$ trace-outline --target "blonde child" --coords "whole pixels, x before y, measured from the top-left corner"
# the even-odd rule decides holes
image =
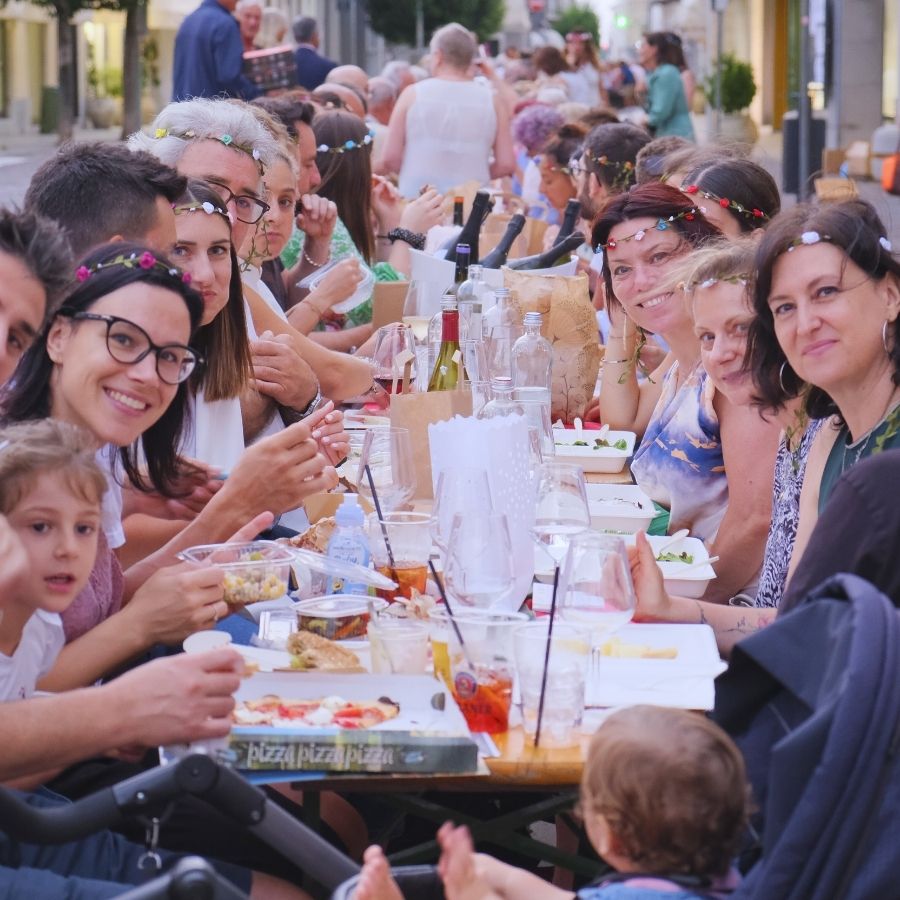
[[[27,572],[8,587],[0,602],[0,702],[29,698],[39,680],[49,671],[65,642],[60,614],[66,610],[87,582],[95,560],[101,516],[101,500],[108,484],[94,458],[96,444],[84,431],[64,422],[48,419],[16,424],[0,429],[0,511],[23,546],[28,560]]]
[[[691,900],[724,896],[735,885],[731,865],[745,822],[748,796],[743,758],[725,733],[701,714],[644,705],[617,711],[604,722],[591,741],[581,787],[581,806],[587,835],[596,852],[617,871],[572,894],[551,885],[535,875],[482,854],[475,854],[469,829],[446,823],[437,833],[442,852],[439,868],[447,900],[632,900]],[[355,900],[402,900],[380,847],[369,847]]]

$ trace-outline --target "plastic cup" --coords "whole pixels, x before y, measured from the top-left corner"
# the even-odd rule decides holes
[[[513,626],[527,621],[527,614],[496,612],[488,610],[465,610],[454,617],[465,645],[460,642],[445,608],[435,608],[428,614],[435,674],[447,683],[471,731],[493,734],[507,732],[514,674],[511,634]]]
[[[376,595],[392,603],[397,597],[412,599],[412,590],[425,593],[432,542],[431,526],[432,518],[429,514],[406,512],[384,513],[384,518],[380,522],[374,512],[367,519],[367,531],[373,563],[377,571],[399,584],[396,590],[377,589]],[[395,563],[391,565],[383,532],[386,531]]]
[[[556,620],[553,627],[539,746],[546,748],[570,747],[578,744],[584,709],[585,683],[590,647],[590,632]],[[520,626],[513,635],[523,728],[527,737],[534,741],[537,724],[549,622],[543,620]]]
[[[428,652],[428,631],[425,623],[411,620],[395,619],[382,616],[370,619],[367,631],[370,642],[372,672],[378,674],[422,674],[426,672]]]

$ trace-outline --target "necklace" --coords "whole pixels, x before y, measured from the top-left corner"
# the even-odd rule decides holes
[[[891,407],[894,397],[892,393],[888,406],[880,420],[866,433],[864,437],[851,444],[844,442],[842,449],[840,473],[857,464],[869,446],[870,442],[875,439],[873,454],[883,451],[888,440],[900,433],[900,402]],[[887,426],[883,434],[879,435],[878,433],[882,426]]]

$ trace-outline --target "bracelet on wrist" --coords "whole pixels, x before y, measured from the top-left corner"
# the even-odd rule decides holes
[[[405,242],[410,246],[420,251],[424,249],[426,240],[425,234],[417,233],[405,228],[399,227],[391,230],[387,233],[386,237],[392,244],[398,240]]]
[[[312,266],[317,267],[323,266],[330,261],[331,257],[330,251],[324,260],[320,261],[317,261],[313,259],[308,255],[304,246],[301,252],[303,259]]]
[[[604,357],[602,361],[604,365],[605,364],[627,364],[625,363],[633,364],[634,362],[633,357],[618,359],[607,359]]]

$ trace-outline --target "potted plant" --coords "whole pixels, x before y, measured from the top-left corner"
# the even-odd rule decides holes
[[[721,77],[721,103],[722,115],[718,139],[728,141],[755,142],[758,136],[755,124],[746,111],[754,97],[757,89],[751,65],[738,59],[731,53],[721,55],[719,62]],[[714,106],[716,99],[716,70],[705,80],[704,91],[710,107]]]
[[[88,44],[87,78],[88,90],[88,97],[86,105],[86,114],[94,128],[109,128],[121,121],[122,71],[113,67],[97,67],[94,59],[93,48]]]

